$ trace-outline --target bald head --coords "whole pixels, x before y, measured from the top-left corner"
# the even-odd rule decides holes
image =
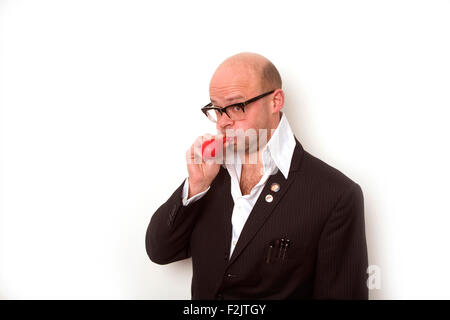
[[[259,54],[248,52],[242,52],[232,56],[223,61],[216,70],[211,81],[212,83],[219,74],[228,73],[239,73],[242,77],[246,77],[249,82],[249,86],[253,87],[257,90],[263,92],[275,89],[282,89],[282,81],[278,71],[271,61]]]
[[[259,99],[255,100],[250,104],[245,106],[245,115],[241,120],[232,119],[227,115],[220,114],[216,124],[218,131],[223,132],[227,129],[240,129],[244,130],[251,129],[272,129],[276,128],[281,118],[281,112],[284,102],[284,94],[281,88],[281,78],[276,68],[267,58],[255,53],[244,52],[229,57],[218,66],[210,82],[209,88],[210,98],[213,105],[217,107],[222,108],[238,103],[243,102],[274,90],[270,95],[266,95]]]

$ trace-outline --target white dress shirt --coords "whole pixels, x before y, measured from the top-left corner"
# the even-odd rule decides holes
[[[284,113],[283,112],[280,121],[272,136],[264,147],[261,153],[261,157],[263,166],[263,175],[260,180],[247,195],[242,195],[240,187],[240,180],[242,167],[242,163],[239,156],[235,157],[237,161],[232,164],[224,164],[231,178],[231,194],[234,201],[234,206],[232,214],[232,238],[229,257],[231,257],[238,240],[241,232],[245,224],[270,175],[275,174],[279,169],[287,180],[294,149],[296,144],[294,135]],[[203,197],[209,189],[209,188],[202,192],[188,199],[187,200],[189,183],[187,178],[183,187],[182,200],[184,206]]]

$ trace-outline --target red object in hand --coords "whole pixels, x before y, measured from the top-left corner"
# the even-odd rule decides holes
[[[203,157],[210,158],[211,158],[215,157],[215,153],[217,145],[216,139],[214,138],[207,140],[202,144],[202,153]],[[223,137],[222,143],[225,144],[226,140],[226,137]]]

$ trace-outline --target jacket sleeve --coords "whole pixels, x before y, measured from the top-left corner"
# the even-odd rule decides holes
[[[145,242],[146,246],[146,250],[150,260],[158,264],[166,264],[191,257],[189,244],[190,236],[198,216],[202,211],[202,201],[200,199],[183,207],[182,196],[184,181],[163,205],[161,205],[153,215],[147,229]]]
[[[355,183],[352,188],[344,193],[329,217],[321,234],[318,247],[313,299],[338,299],[342,300],[353,299],[364,300],[368,299],[367,274],[368,261],[365,231],[363,194],[359,185]]]

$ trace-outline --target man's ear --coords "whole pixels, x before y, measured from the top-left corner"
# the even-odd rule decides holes
[[[275,113],[280,112],[284,105],[284,93],[282,89],[276,89],[273,94],[273,98],[272,102],[273,104],[272,112]]]

